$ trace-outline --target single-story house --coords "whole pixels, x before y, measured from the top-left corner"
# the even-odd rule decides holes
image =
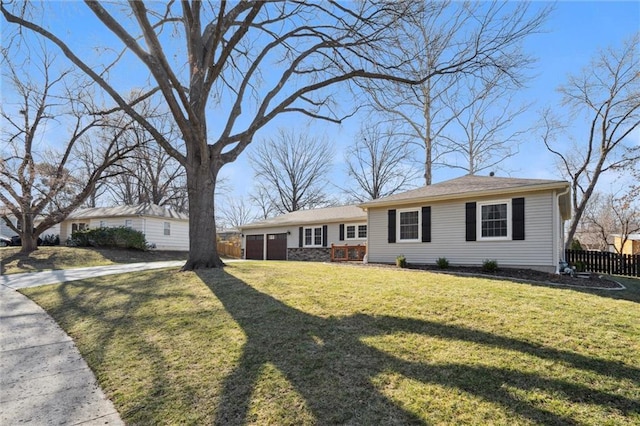
[[[242,243],[243,257],[247,259],[264,260],[302,260],[329,261],[331,257],[331,245],[350,246],[364,246],[368,238],[367,215],[365,211],[354,205],[333,207],[309,210],[300,210],[239,227],[242,234]]]
[[[622,243],[623,239],[621,234],[611,234],[614,238],[613,248],[612,246],[613,251],[617,253],[631,255],[635,255],[640,254],[640,234],[628,234],[626,240],[623,247]]]
[[[189,219],[188,214],[175,211],[170,208],[147,203],[134,206],[127,205],[114,207],[102,207],[78,209],[71,213],[60,225],[60,240],[65,242],[72,232],[103,227],[128,227],[144,233],[147,243],[159,250],[189,251]]]
[[[558,263],[563,257],[564,221],[571,217],[570,184],[564,181],[468,175],[465,176],[363,203],[359,206],[367,211],[368,236],[367,243],[369,262],[382,263],[394,263],[397,256],[404,255],[408,263],[423,264],[434,264],[438,258],[445,258],[453,265],[481,265],[486,260],[496,260],[499,266],[527,268],[551,272],[557,271]]]

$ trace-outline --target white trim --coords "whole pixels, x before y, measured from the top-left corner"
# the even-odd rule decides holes
[[[344,240],[362,240],[367,238],[367,236],[362,237],[359,236],[359,226],[367,226],[367,234],[368,236],[368,227],[366,222],[362,222],[360,223],[354,223],[344,224],[345,228],[344,233]],[[354,236],[352,237],[348,237],[348,228],[353,226],[354,230]]]
[[[512,239],[512,202],[511,198],[506,200],[494,200],[477,202],[476,216],[477,226],[477,241],[504,241]],[[506,226],[507,234],[506,236],[490,237],[482,237],[482,206],[499,205],[506,204],[507,209]]]
[[[421,218],[422,208],[420,207],[411,208],[399,209],[396,210],[396,243],[410,243],[421,242],[421,226],[422,216]],[[401,239],[401,219],[402,213],[408,213],[411,212],[417,212],[417,239]]]
[[[306,248],[311,248],[324,247],[323,242],[323,226],[322,225],[318,226],[303,227],[303,247]],[[306,237],[306,232],[307,228],[311,230],[311,236],[312,244],[308,244],[306,243],[307,235]],[[319,245],[315,243],[315,232],[318,228],[320,231],[320,237],[321,241]]]

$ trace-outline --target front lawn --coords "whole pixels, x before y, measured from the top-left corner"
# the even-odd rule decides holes
[[[111,265],[119,263],[127,263],[148,262],[168,260],[186,260],[187,252],[163,251],[145,251],[121,249],[97,248],[84,248],[60,246],[43,246],[28,255],[20,254],[20,247],[10,247],[0,248],[0,273],[7,274],[34,272],[48,270]]]
[[[26,294],[47,309],[73,338],[127,424],[422,424],[640,424],[640,304],[629,299],[608,297],[605,292],[575,290],[385,268],[297,262],[234,262],[223,270],[186,273],[169,270],[113,276],[25,290]],[[639,285],[635,279],[625,285]]]

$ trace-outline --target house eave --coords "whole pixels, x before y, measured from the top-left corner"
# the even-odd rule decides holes
[[[380,208],[398,206],[404,206],[445,201],[509,195],[527,193],[565,189],[569,187],[568,182],[555,182],[548,183],[507,188],[492,189],[468,192],[462,192],[454,194],[445,194],[434,196],[413,197],[413,198],[387,200],[375,200],[357,205],[364,210],[375,208]]]

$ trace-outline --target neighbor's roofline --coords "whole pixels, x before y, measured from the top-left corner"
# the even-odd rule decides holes
[[[381,199],[375,200],[360,204],[357,206],[365,210],[372,208],[406,205],[428,202],[433,202],[453,200],[466,199],[480,197],[502,195],[516,193],[546,191],[544,190],[564,189],[569,188],[570,184],[565,181],[556,181],[552,182],[544,183],[493,189],[464,192],[453,194],[445,194],[433,196],[425,196],[387,200]]]
[[[240,226],[237,228],[242,229],[275,228],[282,227],[315,224],[347,223],[366,223],[367,219],[366,213],[363,208],[363,217],[339,217],[327,219],[317,219],[315,218],[307,220],[294,220],[275,223],[261,222]]]

